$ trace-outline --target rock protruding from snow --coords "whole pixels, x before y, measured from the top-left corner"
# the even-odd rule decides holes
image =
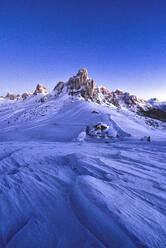
[[[27,99],[29,95],[30,96],[32,94],[28,93],[26,93],[26,92],[21,95],[21,96],[23,100]]]
[[[20,95],[21,94],[13,94],[8,92],[4,98],[4,99],[13,100],[24,100],[28,98],[31,94],[29,93],[24,93]]]
[[[88,73],[87,69],[80,69],[77,74],[69,79],[67,83],[67,87],[70,95],[79,94],[87,100],[89,99],[93,100],[96,84],[93,79],[88,78]]]
[[[48,91],[43,85],[39,84],[36,86],[36,88],[33,94],[36,95],[40,94],[44,94],[44,95],[48,94]]]
[[[93,79],[88,77],[88,70],[86,69],[79,69],[78,73],[70,78],[69,79],[66,83],[62,82],[59,82],[55,87],[52,94],[56,96],[59,95],[63,92],[65,92],[72,96],[77,96],[81,97],[87,101],[90,101],[98,104],[113,105],[119,109],[123,107],[132,108],[137,110],[137,108],[145,106],[146,108],[150,107],[150,104],[134,95],[131,95],[128,93],[118,89],[112,92],[106,88],[102,86],[98,86]]]
[[[55,95],[60,95],[58,94],[62,93],[63,87],[64,89],[65,83],[61,81],[59,82],[57,82],[59,83],[55,86],[53,92],[54,90]]]
[[[123,95],[124,94],[122,90],[118,89],[116,89],[115,94],[119,95]]]
[[[103,86],[98,86],[93,79],[88,77],[88,70],[84,68],[79,69],[76,75],[69,78],[67,82],[60,81],[55,87],[52,92],[48,93],[47,89],[42,85],[38,84],[34,92],[30,94],[29,93],[25,93],[21,95],[8,93],[4,99],[11,100],[24,100],[31,96],[35,101],[44,102],[48,100],[49,98],[53,98],[64,94],[66,98],[70,98],[71,95],[72,100],[77,99],[83,100],[95,103],[102,105],[106,105],[109,107],[117,108],[118,110],[123,109],[129,109],[142,116],[149,117],[153,119],[161,120],[162,121],[166,121],[166,102],[160,102],[155,98],[148,101],[138,98],[136,95],[132,95],[119,89],[114,90],[116,91],[111,91]]]
[[[94,97],[95,98],[97,86],[93,79],[89,78],[88,77],[88,70],[86,69],[79,69],[78,73],[74,76],[70,78],[69,79],[66,83],[60,81],[55,87],[53,91],[55,96],[56,96],[62,93],[63,92],[65,92],[72,96],[80,96],[84,98],[85,100],[89,100],[93,101]]]
[[[117,125],[116,124],[111,118],[109,124],[103,123],[104,122],[99,122],[96,124],[92,126],[87,126],[86,129],[86,135],[91,137],[95,137],[99,139],[102,138],[103,140],[103,138],[108,140],[112,140],[114,138],[127,137],[131,136],[131,135],[123,130]]]
[[[82,81],[86,81],[88,78],[88,70],[84,68],[81,69],[80,68],[77,74],[77,76],[78,76],[84,80]]]
[[[5,97],[6,98],[10,100],[17,100],[21,97],[20,96],[19,94],[12,94],[8,92]]]

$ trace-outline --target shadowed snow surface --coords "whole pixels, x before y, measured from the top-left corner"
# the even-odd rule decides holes
[[[166,247],[166,237],[165,233],[166,215],[166,198],[165,194],[166,186],[165,152],[166,146],[161,147],[159,143],[150,144],[133,141],[134,142],[123,141],[110,144],[100,144],[100,150],[97,143],[89,144],[85,143],[81,145],[74,143],[67,144],[57,143],[40,143],[36,142],[20,143],[0,143],[1,152],[0,161],[1,174],[0,181],[0,218],[1,222],[0,229],[0,247],[34,248],[37,247],[43,248],[48,247],[120,247]]]
[[[157,129],[145,123],[145,118],[125,109],[119,111],[113,107],[108,107],[77,100],[64,95],[56,99],[50,99],[43,103],[38,101],[39,96],[33,96],[25,101],[0,102],[0,224],[0,248],[102,248],[106,247],[113,248],[166,248],[166,242],[166,141],[165,126],[160,121]],[[110,140],[107,145],[104,140],[86,136],[85,130],[87,125],[91,127],[100,122],[104,123],[110,128],[111,132],[121,137]],[[152,142],[140,141],[144,135],[151,136]]]
[[[145,136],[151,136],[152,139],[159,140],[166,140],[166,124],[159,121],[156,121],[159,127],[157,129],[152,126],[146,124],[147,118],[136,115],[136,113],[126,109],[118,110],[114,107],[110,107],[99,105],[76,99],[74,101],[67,95],[65,94],[59,97],[49,99],[43,103],[39,101],[42,96],[32,96],[28,99],[24,101],[20,100],[16,101],[9,101],[5,100],[0,103],[0,141],[25,141],[34,140],[59,141],[71,141],[77,137],[83,131],[85,131],[87,125],[93,126],[99,122],[102,122],[110,126],[113,132],[119,135],[126,136],[130,135],[139,139]],[[93,111],[97,111],[99,114],[93,114]]]

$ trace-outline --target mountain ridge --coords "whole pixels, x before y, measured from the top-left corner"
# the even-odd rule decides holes
[[[166,175],[165,171],[166,149],[166,123],[147,116],[161,114],[160,110],[152,109],[144,109],[142,114],[138,107],[145,104],[139,100],[128,97],[118,89],[114,94],[107,90],[102,88],[89,78],[86,71],[82,70],[65,83],[61,81],[49,94],[43,85],[38,85],[33,93],[22,98],[10,100],[10,95],[0,101],[0,169],[1,173],[0,182],[0,247],[5,248],[37,248],[51,248],[57,246],[61,248],[77,247],[82,248],[98,247],[125,248],[166,248],[165,226],[166,220]],[[159,105],[155,99],[150,106]],[[113,100],[117,100],[117,107]]]
[[[50,98],[58,97],[62,94],[68,94],[73,100],[77,98],[81,100],[92,102],[98,104],[109,106],[113,106],[119,109],[127,108],[141,115],[166,122],[166,102],[160,102],[155,98],[148,100],[144,100],[138,97],[127,92],[123,92],[122,90],[118,89],[114,91],[109,91],[106,87],[98,85],[93,79],[88,77],[88,70],[84,68],[79,69],[76,75],[69,78],[70,79],[66,82],[61,81],[57,83],[53,90],[50,92],[43,86],[45,85],[38,84],[34,92],[32,93],[15,94],[7,93],[6,97],[1,97],[1,100],[25,100],[29,98],[34,96],[38,96],[37,101],[45,102]]]

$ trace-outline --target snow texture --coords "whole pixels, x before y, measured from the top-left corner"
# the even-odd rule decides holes
[[[158,127],[148,125],[145,117],[141,116],[127,109],[119,110],[113,106],[100,105],[76,99],[64,93],[57,97],[53,96],[41,103],[41,95],[31,95],[25,101],[21,100],[12,101],[1,99],[0,104],[0,211],[0,248],[106,248],[166,248],[166,242],[166,125],[158,120]],[[147,142],[145,138],[151,136],[151,142]],[[95,133],[97,129],[99,133]]]

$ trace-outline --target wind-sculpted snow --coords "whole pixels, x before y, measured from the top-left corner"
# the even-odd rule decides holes
[[[75,100],[70,96],[65,94],[56,98],[51,98],[44,102],[40,102],[40,95],[30,97],[24,101],[20,100],[11,103],[11,101],[7,102],[2,102],[0,105],[0,141],[26,141],[30,140],[55,141],[72,141],[78,137],[81,132],[85,131],[88,125],[92,130],[94,126],[100,122],[104,123],[110,127],[110,133],[114,134],[114,136],[119,136],[128,137],[126,136],[136,137],[140,139],[145,136],[151,136],[153,140],[166,140],[166,124],[159,121],[155,121],[155,126],[152,122],[152,119],[140,116],[135,113],[125,109],[121,110],[118,110],[114,107],[110,107],[99,105],[76,99]]]
[[[78,248],[107,247],[112,248],[129,247],[144,248],[166,248],[166,169],[165,164],[166,156],[165,152],[166,144],[159,142],[148,143],[134,140],[106,144],[85,142],[81,144],[77,143],[49,142],[6,142],[0,143],[0,221],[0,248],[7,248],[56,248]]]
[[[94,81],[88,79],[85,71],[85,77],[75,77],[68,81],[72,84],[60,83],[51,94],[42,94],[44,87],[39,87],[39,92],[26,96],[24,100],[20,98],[12,100],[0,98],[0,248],[120,248],[166,248],[166,154],[166,124],[158,120],[154,120],[145,115],[139,115],[132,109],[121,106],[121,109],[112,104],[93,102],[91,98],[93,94],[96,94]],[[73,87],[81,89],[82,96],[76,95]],[[89,96],[86,91],[92,86],[93,90]],[[119,97],[123,94],[119,89],[116,93]],[[109,93],[106,89],[102,88],[104,95]],[[130,100],[136,100],[133,95]]]

